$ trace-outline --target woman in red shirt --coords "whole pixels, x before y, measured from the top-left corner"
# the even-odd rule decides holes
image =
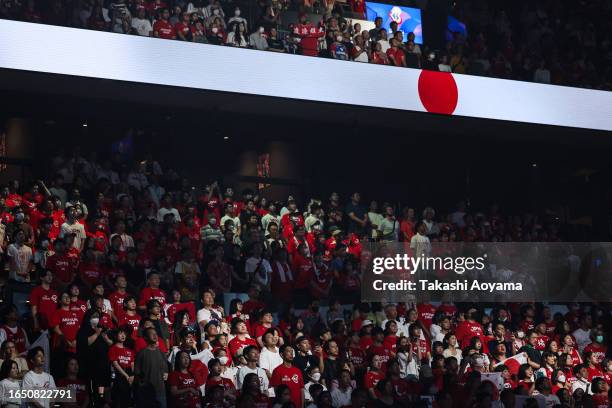
[[[379,381],[385,378],[385,376],[381,369],[382,365],[382,360],[380,356],[376,354],[371,357],[370,368],[365,375],[364,380],[364,385],[368,392],[371,398],[377,399],[380,393],[376,390],[376,386]]]
[[[178,408],[201,408],[201,394],[199,388],[201,385],[189,370],[191,363],[191,359],[189,353],[181,351],[177,353],[175,361],[175,370],[168,375],[168,384],[170,387],[170,392],[173,402],[172,406]]]
[[[125,346],[127,334],[132,332],[131,326],[125,326],[119,328],[115,335],[115,342],[110,348],[108,352],[108,358],[111,364],[115,374],[112,390],[113,395],[112,399],[117,402],[118,407],[129,407],[132,403],[132,386],[134,379],[134,368],[135,354],[133,350]]]

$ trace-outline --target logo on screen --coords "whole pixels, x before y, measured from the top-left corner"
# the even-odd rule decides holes
[[[411,18],[411,16],[399,7],[397,6],[393,6],[389,12],[389,17],[398,24],[398,26],[402,24],[405,21]]]

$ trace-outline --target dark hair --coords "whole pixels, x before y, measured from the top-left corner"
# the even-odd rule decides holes
[[[188,369],[191,365],[191,357],[189,353],[183,350],[182,350],[178,352],[177,353],[175,356],[174,369],[175,371],[179,371],[181,369],[180,364],[180,356],[183,354],[187,354],[189,358],[189,363],[187,367]]]
[[[37,352],[42,352],[44,356],[44,350],[42,347],[38,346],[37,346],[30,349],[27,354],[27,359],[30,361],[32,361],[34,357],[39,353]]]
[[[3,361],[1,366],[0,367],[0,380],[4,380],[10,376],[10,372],[14,363],[16,366],[17,364],[15,361],[10,359],[7,359]]]

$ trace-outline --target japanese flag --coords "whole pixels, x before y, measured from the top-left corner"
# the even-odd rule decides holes
[[[525,352],[522,352],[499,363],[494,366],[495,367],[503,364],[507,366],[510,373],[517,376],[520,366],[527,363],[527,356]]]

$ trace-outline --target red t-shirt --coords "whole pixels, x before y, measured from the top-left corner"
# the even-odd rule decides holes
[[[79,267],[79,275],[83,282],[87,284],[88,286],[92,286],[102,281],[102,268],[98,264],[94,263],[82,263]]]
[[[472,338],[475,337],[483,337],[483,331],[482,327],[479,323],[475,322],[464,321],[457,328],[456,332],[456,336],[460,344],[462,349],[468,347]],[[485,344],[483,341],[483,345]]]
[[[208,378],[206,382],[205,389],[205,393],[208,394],[211,388],[218,385],[222,386],[224,390],[235,390],[235,387],[233,383],[230,379],[222,377],[217,378],[219,379]]]
[[[385,375],[380,371],[369,371],[365,374],[364,379],[364,385],[366,389],[375,389],[376,386],[379,381],[385,378]],[[377,397],[380,393],[376,390],[375,390]]]
[[[74,258],[70,256],[66,253],[61,255],[59,254],[55,254],[51,256],[47,259],[46,266],[47,269],[51,270],[56,278],[64,282],[72,282],[75,276],[76,268]]]
[[[229,342],[228,346],[230,351],[231,356],[234,357],[238,352],[240,350],[247,346],[252,345],[257,346],[257,341],[251,338],[245,338],[245,340],[241,340],[237,337],[235,337]]]
[[[187,37],[189,33],[195,31],[195,29],[188,24],[182,23],[184,22],[180,22],[175,25],[175,30],[178,36],[178,32],[182,32],[185,37],[189,38]]]
[[[302,406],[302,397],[301,393],[304,386],[301,370],[293,366],[287,367],[283,364],[274,369],[270,381],[270,386],[274,387],[283,384],[287,385],[289,387],[291,394],[291,400],[297,408]]]
[[[596,367],[587,367],[588,375],[588,381],[591,382],[594,378],[599,377],[604,378],[603,373],[600,368]]]
[[[70,303],[70,310],[79,314],[79,322],[87,311],[87,303],[81,299],[77,299],[77,300]]]
[[[593,408],[608,408],[610,405],[609,400],[607,395],[603,394],[597,394],[592,396],[593,404]]]
[[[124,312],[120,318],[118,318],[118,323],[119,327],[126,325],[132,326],[133,330],[133,331],[132,335],[135,336],[137,332],[139,325],[140,319],[141,319],[140,315],[136,314],[137,315],[131,316],[127,315],[124,310]]]
[[[160,20],[156,21],[153,27],[154,32],[158,33],[159,38],[166,39],[174,39],[176,36],[176,31],[174,27],[168,21]]]
[[[81,316],[75,311],[61,309],[56,309],[49,323],[49,327],[53,328],[58,325],[64,336],[66,341],[75,341],[80,324]],[[66,350],[72,353],[76,353],[76,347],[66,347]],[[54,347],[57,347],[59,339],[54,334]]]
[[[115,291],[109,295],[109,300],[111,304],[111,307],[114,313],[118,320],[126,312],[123,308],[123,302],[129,295],[127,292],[121,293],[119,291]]]
[[[368,361],[372,361],[371,360],[373,356],[379,356],[382,364],[381,371],[385,371],[387,363],[391,357],[391,351],[384,345],[378,345],[372,344],[367,351]]]
[[[428,330],[432,323],[433,317],[436,312],[436,308],[430,304],[417,304],[417,310],[419,318],[423,323],[423,324]]]
[[[69,389],[73,391],[76,396],[76,401],[79,406],[82,406],[86,399],[88,394],[87,386],[84,380],[78,378],[74,379],[63,378],[57,380],[56,383],[57,387]]]
[[[178,371],[172,371],[168,377],[168,383],[171,387],[176,386],[179,390],[190,389],[197,391],[197,394],[183,394],[173,398],[173,402],[172,406],[178,408],[193,408],[200,407],[200,393],[198,387],[200,386],[193,374],[189,372],[185,373]]]
[[[159,303],[163,312],[166,301],[166,295],[164,291],[158,288],[157,289],[149,287],[146,287],[141,290],[138,305],[141,306],[146,306],[149,300],[156,299]]]
[[[50,321],[57,308],[58,295],[56,291],[52,289],[46,290],[41,286],[37,286],[31,292],[29,301],[31,306],[36,306],[39,317],[39,321],[41,329],[48,329]]]
[[[398,49],[389,48],[386,53],[389,58],[391,64],[394,65],[399,66],[403,66],[403,62],[405,58],[405,54],[404,53],[401,49],[397,48]]]
[[[600,346],[596,343],[590,343],[585,347],[584,352],[591,352],[595,355],[598,364],[601,364],[605,357],[607,352],[607,348],[604,344],[604,346]]]
[[[124,369],[132,368],[132,364],[134,363],[135,356],[134,351],[126,347],[120,347],[115,344],[110,347],[108,354],[108,358],[111,363],[117,361],[120,367]]]
[[[171,323],[173,323],[175,314],[180,311],[186,310],[189,316],[190,322],[195,322],[196,317],[195,306],[193,302],[187,302],[183,303],[175,304],[175,303],[168,305],[166,311],[166,315]]]

